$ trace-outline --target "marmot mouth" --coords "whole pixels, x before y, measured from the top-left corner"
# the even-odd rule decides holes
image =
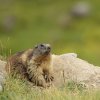
[[[50,51],[47,51],[43,54],[47,55],[50,54]]]

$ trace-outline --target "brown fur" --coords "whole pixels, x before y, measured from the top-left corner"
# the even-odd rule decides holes
[[[15,72],[21,75],[22,78],[25,78],[32,82],[36,85],[46,87],[48,82],[49,84],[53,79],[52,73],[51,60],[51,53],[43,54],[45,53],[41,54],[39,53],[43,50],[41,48],[37,49],[39,48],[35,48],[33,49],[29,49],[25,51],[21,52],[18,53],[12,56],[8,59],[8,62],[6,68],[7,72],[10,73],[14,74]],[[47,48],[48,46],[47,44],[43,44],[45,48],[46,47]],[[47,51],[49,50],[45,50]]]

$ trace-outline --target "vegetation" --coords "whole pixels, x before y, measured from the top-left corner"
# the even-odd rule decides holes
[[[81,18],[82,17],[76,17],[72,16],[70,12],[74,4],[80,0],[0,0],[0,55],[2,55],[6,57],[11,54],[34,46],[35,45],[39,43],[49,43],[51,44],[53,49],[52,53],[59,54],[64,53],[73,52],[77,53],[79,57],[88,61],[93,64],[98,65],[100,66],[100,60],[99,62],[100,56],[100,10],[100,1],[98,0],[83,0],[87,2],[91,5],[91,11],[89,16]],[[100,100],[100,91],[92,91],[88,90],[88,91],[81,88],[77,88],[80,86],[73,83],[69,83],[66,87],[60,88],[58,89],[54,88],[43,90],[37,90],[27,85],[27,82],[17,79],[12,78],[8,78],[6,83],[4,87],[4,91],[0,94],[0,100],[42,100],[94,100]]]
[[[0,3],[0,10],[1,8],[0,17],[0,47],[4,49],[7,53],[5,54],[9,54],[9,52],[15,53],[15,52],[23,50],[32,47],[37,44],[40,43],[49,43],[51,44],[53,49],[53,53],[58,54],[70,52],[76,52],[80,58],[84,59],[96,65],[100,65],[100,60],[99,62],[100,56],[100,51],[99,53],[100,45],[100,19],[100,15],[99,11],[100,7],[100,1],[98,0],[86,0],[91,6],[91,11],[89,16],[84,18],[79,18],[71,16],[70,11],[74,4],[80,0],[11,0],[5,1],[7,0],[1,0]],[[60,20],[65,18],[68,18],[66,22],[68,24],[64,24],[62,20]],[[1,53],[0,54],[2,54],[2,49],[0,49]]]
[[[85,90],[81,91],[78,87],[77,89],[77,85],[70,83],[72,84],[62,87],[64,88],[58,88],[60,89],[54,88],[44,89],[34,88],[29,85],[27,85],[27,82],[19,80],[20,79],[8,78],[4,88],[4,90],[1,94],[0,92],[0,100],[42,100],[40,99],[45,100],[100,100],[100,94],[99,96],[100,91],[95,90],[91,91],[89,90]]]

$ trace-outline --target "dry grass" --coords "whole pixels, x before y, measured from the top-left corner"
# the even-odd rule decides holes
[[[66,85],[66,87],[60,88],[59,89],[57,88],[42,89],[34,88],[31,86],[27,84],[27,82],[21,80],[16,78],[16,79],[12,77],[8,78],[4,87],[4,91],[1,93],[0,94],[0,100],[100,100],[100,91],[95,90],[89,91],[91,90],[81,90],[77,88],[71,89],[71,87],[76,87],[73,85]]]

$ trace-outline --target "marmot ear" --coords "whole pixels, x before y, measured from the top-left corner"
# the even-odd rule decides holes
[[[38,48],[38,44],[37,46],[36,44],[34,48]]]

